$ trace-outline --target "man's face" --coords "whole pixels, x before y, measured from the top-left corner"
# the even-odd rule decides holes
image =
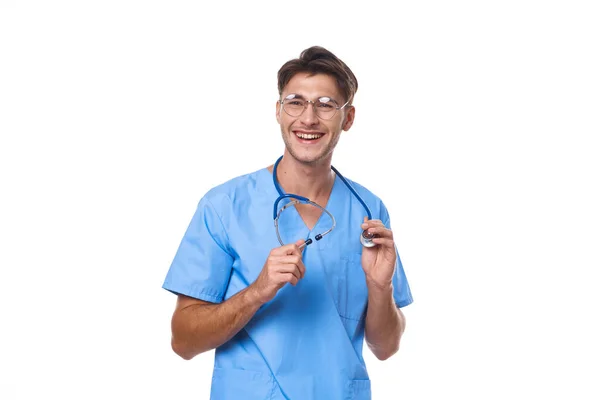
[[[342,130],[347,130],[351,127],[354,117],[354,107],[348,106],[341,110],[337,110],[331,119],[325,119],[318,117],[310,102],[300,116],[291,116],[282,109],[281,104],[277,101],[276,116],[281,128],[282,136],[288,153],[295,159],[305,164],[313,165],[325,160],[331,161],[333,151],[338,142]],[[339,92],[334,78],[328,75],[322,74],[311,76],[306,73],[299,73],[294,76],[283,89],[282,100],[295,93],[297,100],[309,100],[317,102],[319,98],[328,97],[341,106],[346,102]]]

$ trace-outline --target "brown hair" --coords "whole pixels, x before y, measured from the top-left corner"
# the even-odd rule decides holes
[[[321,73],[332,76],[336,81],[339,90],[344,97],[344,101],[349,101],[350,105],[358,88],[358,83],[356,77],[347,65],[340,59],[331,52],[320,46],[313,46],[303,51],[298,58],[287,61],[278,72],[278,89],[280,97],[284,88],[294,75],[301,73],[307,73],[312,76]]]

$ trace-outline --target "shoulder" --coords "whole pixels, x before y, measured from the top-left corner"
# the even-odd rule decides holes
[[[230,206],[235,199],[241,199],[251,197],[253,193],[259,190],[260,185],[266,171],[264,168],[241,175],[232,178],[224,182],[209,189],[201,198],[199,203],[212,206],[217,210],[222,210]]]

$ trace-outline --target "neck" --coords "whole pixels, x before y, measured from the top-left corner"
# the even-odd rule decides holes
[[[277,180],[285,193],[291,193],[306,197],[314,201],[325,196],[328,197],[335,179],[335,175],[331,168],[331,157],[319,163],[311,164],[307,164],[299,162],[286,152],[277,167]]]

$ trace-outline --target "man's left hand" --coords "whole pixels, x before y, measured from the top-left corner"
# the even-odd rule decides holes
[[[371,240],[377,245],[369,248],[363,247],[361,262],[366,278],[368,287],[373,286],[379,289],[385,289],[392,286],[392,279],[395,271],[396,259],[396,251],[393,238],[393,234],[391,230],[386,228],[382,221],[375,219],[369,220],[365,217],[364,222],[361,226],[363,229],[376,236]]]

